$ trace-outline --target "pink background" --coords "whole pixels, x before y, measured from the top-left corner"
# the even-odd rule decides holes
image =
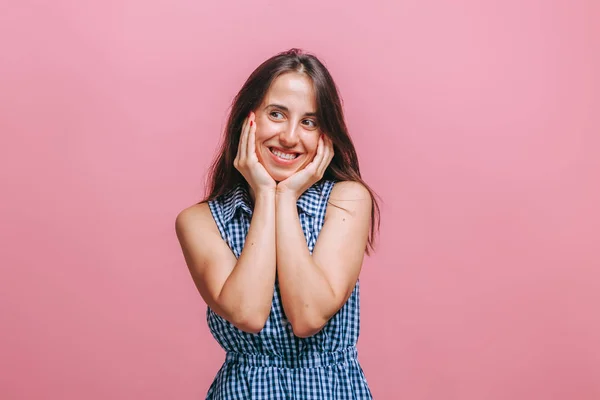
[[[0,395],[1,399],[202,399],[224,356],[210,335],[204,318],[205,308],[185,266],[173,229],[176,214],[201,198],[205,171],[215,151],[231,99],[254,67],[274,53],[295,46],[312,51],[325,60],[341,89],[348,121],[361,160],[364,177],[383,198],[383,224],[377,253],[366,261],[362,276],[362,334],[359,343],[361,362],[377,399],[600,399],[600,79],[600,7],[598,1],[434,1],[338,2],[127,0],[96,2],[19,0],[0,6],[0,171],[2,194],[0,205]]]

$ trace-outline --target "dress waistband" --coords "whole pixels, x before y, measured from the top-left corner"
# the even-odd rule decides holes
[[[352,346],[342,350],[331,352],[313,352],[303,353],[297,356],[281,356],[262,354],[257,353],[253,354],[240,353],[236,352],[227,352],[225,362],[246,365],[256,367],[300,368],[311,368],[328,366],[350,361],[357,360],[358,353],[356,347]]]

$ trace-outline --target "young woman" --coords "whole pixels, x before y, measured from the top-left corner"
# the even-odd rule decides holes
[[[379,219],[379,209],[373,193],[361,178],[357,156],[346,126],[336,85],[326,68],[315,56],[293,49],[268,59],[252,73],[233,102],[221,151],[211,169],[207,199],[182,211],[176,219],[176,231],[186,262],[196,286],[207,305],[207,321],[212,334],[226,352],[226,359],[208,391],[207,399],[372,399],[371,393],[357,357],[356,343],[359,335],[359,275],[364,255],[372,246]]]

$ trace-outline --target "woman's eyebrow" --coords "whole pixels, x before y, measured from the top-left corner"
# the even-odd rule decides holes
[[[285,106],[278,104],[273,103],[268,105],[264,108],[267,108],[272,107],[280,109],[284,111],[289,112],[289,109]],[[304,116],[315,116],[317,115],[316,112],[307,112],[309,113],[305,113]]]

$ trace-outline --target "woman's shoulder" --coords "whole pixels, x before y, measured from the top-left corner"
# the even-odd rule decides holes
[[[342,219],[346,217],[345,213],[348,212],[352,215],[357,216],[361,215],[370,216],[372,205],[372,200],[370,192],[364,184],[354,181],[336,181],[332,189],[328,200],[326,217],[338,217]]]
[[[206,221],[212,218],[211,210],[207,201],[204,201],[199,203],[192,205],[180,211],[176,217],[176,229],[179,233],[179,231],[189,230],[192,226],[204,226]]]
[[[333,200],[336,198],[340,200],[352,200],[365,199],[371,200],[371,196],[370,192],[366,186],[360,182],[356,181],[330,181],[333,186],[331,190],[331,195],[330,199]]]

